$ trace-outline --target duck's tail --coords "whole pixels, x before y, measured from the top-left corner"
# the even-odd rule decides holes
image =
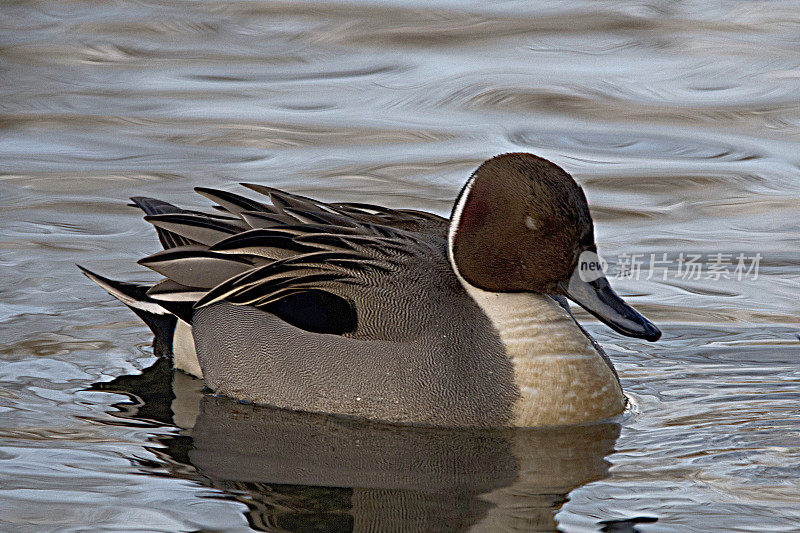
[[[159,302],[149,297],[146,293],[150,287],[146,285],[118,281],[107,278],[90,271],[80,265],[76,265],[86,276],[127,306],[148,325],[154,334],[154,340],[153,344],[155,355],[171,355],[173,351],[173,339],[178,318],[173,312],[166,308]]]

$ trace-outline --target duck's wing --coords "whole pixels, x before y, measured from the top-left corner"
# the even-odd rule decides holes
[[[381,228],[381,233],[357,234],[351,228],[309,224],[266,229],[256,229],[231,236],[206,249],[199,247],[183,247],[156,254],[139,262],[169,278],[148,291],[147,296],[157,301],[177,301],[192,302],[192,312],[220,302],[253,307],[276,315],[288,323],[307,331],[358,336],[367,332],[374,336],[377,329],[393,322],[398,309],[411,308],[404,298],[418,299],[419,295],[407,290],[412,284],[425,285],[422,281],[431,271],[443,271],[445,263],[443,240],[422,238],[410,232]],[[409,333],[397,331],[398,336]]]
[[[148,301],[158,303],[190,324],[196,310],[224,301],[235,305],[252,307],[274,314],[294,326],[313,332],[358,335],[368,331],[374,336],[376,330],[393,322],[397,309],[411,309],[412,303],[403,299],[418,298],[419,294],[408,290],[409,286],[426,284],[420,281],[432,271],[443,271],[445,262],[443,242],[427,241],[399,229],[391,236],[365,235],[333,231],[319,224],[273,229],[255,229],[232,236],[208,248],[195,245],[174,248],[143,259],[140,263],[164,275],[166,279],[149,289],[144,295]]]
[[[375,309],[384,303],[391,314],[397,307],[395,293],[420,280],[407,279],[415,273],[446,269],[444,241],[446,220],[433,214],[411,210],[395,210],[367,204],[329,204],[264,186],[248,185],[250,189],[269,196],[270,205],[231,192],[199,187],[196,191],[212,200],[221,214],[211,214],[183,209],[155,199],[138,197],[133,202],[146,213],[145,219],[156,227],[165,250],[138,261],[167,278],[141,294],[149,302],[156,302],[189,323],[195,311],[221,301],[255,308],[275,314],[290,324],[310,331],[356,335],[374,320],[376,324],[391,322],[385,318],[377,321]]]

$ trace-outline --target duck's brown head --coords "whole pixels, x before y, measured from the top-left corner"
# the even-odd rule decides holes
[[[592,220],[583,190],[566,171],[547,160],[527,153],[509,153],[489,159],[477,169],[460,193],[452,213],[449,234],[449,254],[454,268],[467,283],[482,290],[494,292],[533,292],[547,294],[564,294],[616,330],[627,335],[653,340],[660,338],[660,331],[650,322],[619,298],[610,287],[597,262],[596,247]]]

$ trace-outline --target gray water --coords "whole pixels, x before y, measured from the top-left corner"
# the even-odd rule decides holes
[[[0,530],[5,531],[380,531],[410,530],[714,531],[800,531],[800,229],[800,5],[788,2],[535,2],[403,1],[336,2],[98,1],[0,2],[0,394]],[[326,200],[358,200],[446,213],[465,178],[487,157],[509,151],[529,151],[552,160],[573,174],[586,190],[612,285],[665,331],[656,345],[620,336],[583,314],[579,316],[613,358],[632,406],[626,414],[603,424],[552,431],[472,432],[399,428],[249,406],[203,394],[201,382],[167,370],[152,354],[150,333],[134,315],[80,275],[74,262],[127,281],[155,279],[134,262],[157,248],[154,232],[125,201],[131,195],[155,196],[194,208],[207,206],[190,188],[199,185],[232,189],[240,181],[263,183]],[[702,276],[687,275],[681,254],[699,254]],[[632,254],[640,254],[641,275],[625,275]],[[665,269],[650,268],[650,261],[666,259]]]

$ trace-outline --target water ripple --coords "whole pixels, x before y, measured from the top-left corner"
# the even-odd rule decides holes
[[[0,530],[56,531],[89,529],[249,531],[260,528],[400,530],[463,528],[584,531],[621,529],[685,531],[798,530],[800,333],[800,210],[800,85],[796,4],[774,0],[759,2],[486,2],[399,0],[276,2],[271,1],[123,2],[9,0],[0,19],[0,205],[4,215],[0,240],[0,509]],[[413,428],[375,430],[355,423],[265,411],[203,395],[202,384],[170,369],[154,370],[150,332],[124,307],[80,276],[74,262],[124,280],[153,280],[134,260],[157,249],[157,237],[126,199],[134,195],[160,197],[193,209],[208,205],[190,189],[197,185],[228,189],[238,181],[259,182],[327,200],[372,202],[447,213],[466,177],[489,155],[518,150],[534,152],[563,166],[582,185],[591,206],[599,250],[617,270],[625,254],[735,253],[762,254],[757,280],[609,276],[614,289],[661,326],[665,336],[656,344],[620,336],[577,307],[574,314],[611,353],[632,407],[614,422],[585,428],[577,438],[473,436]],[[361,460],[336,467],[336,457]]]

